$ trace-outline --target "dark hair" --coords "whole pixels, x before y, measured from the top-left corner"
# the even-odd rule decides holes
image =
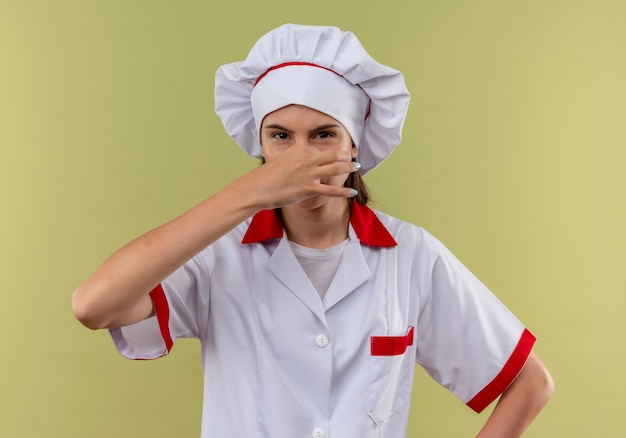
[[[358,191],[358,194],[354,197],[355,201],[362,205],[366,205],[369,200],[369,192],[366,184],[359,172],[353,172],[349,174],[349,175],[345,183],[344,182],[344,187],[349,187],[354,189]]]

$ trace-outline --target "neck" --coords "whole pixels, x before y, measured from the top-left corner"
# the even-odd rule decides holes
[[[350,216],[350,203],[342,198],[332,198],[319,207],[312,209],[303,208],[296,205],[282,208],[281,213],[284,227],[289,240],[306,247],[318,249],[324,249],[338,244],[348,238],[348,227]]]

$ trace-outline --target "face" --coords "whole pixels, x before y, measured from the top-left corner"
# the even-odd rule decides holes
[[[300,105],[289,105],[266,115],[263,121],[260,132],[261,147],[262,155],[266,162],[269,162],[289,148],[298,147],[307,147],[322,150],[330,148],[347,151],[354,159],[357,151],[347,130],[335,119],[319,111]],[[320,181],[322,183],[343,186],[348,175],[341,175]],[[306,204],[316,204],[316,202],[310,201]]]

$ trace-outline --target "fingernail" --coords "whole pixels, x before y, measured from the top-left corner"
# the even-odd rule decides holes
[[[358,170],[362,167],[360,163],[358,162],[354,162],[354,166],[356,170]]]
[[[351,189],[350,192],[350,196],[353,197],[357,195],[358,193],[358,191],[354,189]]]

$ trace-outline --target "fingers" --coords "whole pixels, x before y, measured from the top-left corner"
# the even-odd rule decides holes
[[[324,151],[314,150],[307,150],[308,153],[312,154],[312,158],[313,162],[319,165],[331,164],[332,163],[339,162],[352,163],[352,158],[351,154],[345,151],[329,150]]]
[[[348,187],[343,187],[345,180],[350,173],[358,171],[361,167],[360,163],[351,161],[352,157],[346,150],[320,150],[316,148],[293,148],[277,156],[272,158],[254,172],[254,179],[251,185],[260,198],[267,199],[268,209],[293,204],[311,197],[320,196],[349,198],[357,195],[356,191]]]
[[[361,164],[353,161],[351,154],[345,151],[327,150],[329,151],[318,151],[311,156],[311,164],[316,167],[317,167],[321,174],[327,176],[336,176],[344,174],[348,174],[357,171],[361,168]]]
[[[357,172],[361,167],[360,163],[356,162],[337,162],[318,167],[317,173],[320,177],[313,189],[317,195],[336,197],[343,197],[347,198],[356,196],[358,193],[355,189],[348,187],[344,187],[345,179],[349,173]]]
[[[358,191],[352,188],[346,187],[335,186],[327,185],[322,184],[318,194],[320,196],[334,197],[345,198],[350,198],[358,195]]]
[[[337,176],[346,175],[357,171],[361,168],[361,164],[357,162],[333,162],[333,163],[322,165],[317,167],[315,173],[321,179]]]
[[[307,181],[324,181],[334,177],[346,176],[351,173],[358,171],[361,167],[360,163],[352,161],[352,157],[347,151],[327,150],[321,151],[314,148],[293,148],[283,154],[274,161],[275,168],[280,169],[281,173],[287,178],[294,178],[306,184]]]

